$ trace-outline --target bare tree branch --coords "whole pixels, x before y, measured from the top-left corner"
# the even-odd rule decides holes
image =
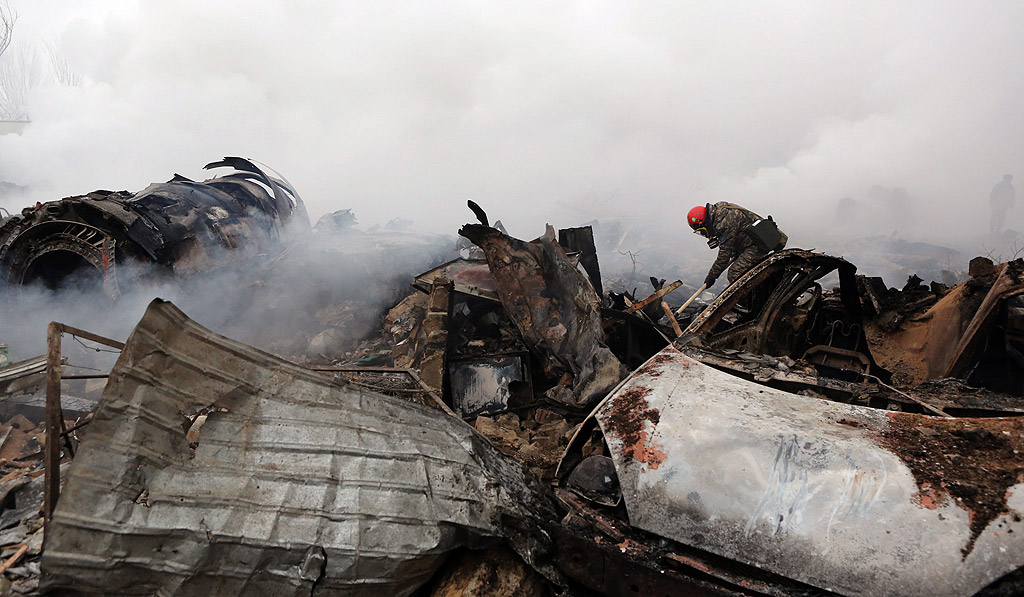
[[[0,59],[0,120],[29,120],[27,109],[29,91],[39,83],[42,70],[39,58],[39,54],[34,46],[16,45],[14,49],[7,52]]]
[[[13,35],[14,26],[18,17],[17,13],[13,11],[6,0],[0,4],[0,56],[2,56],[9,46]]]
[[[12,45],[14,27],[19,15],[10,8],[8,0],[0,0],[0,120],[28,120],[27,105],[28,91],[39,83],[41,73],[38,53],[34,47],[21,44]]]
[[[61,48],[59,40],[55,37],[44,43],[44,49],[48,58],[52,76],[58,84],[77,87],[81,85],[81,76],[73,70],[68,61],[65,54]]]

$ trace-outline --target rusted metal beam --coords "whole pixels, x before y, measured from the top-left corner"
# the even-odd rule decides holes
[[[621,542],[626,539],[626,535],[621,531],[615,527],[613,522],[609,520],[604,516],[590,508],[586,505],[573,494],[565,489],[555,489],[556,497],[568,506],[572,508],[575,514],[576,514],[616,541]]]
[[[325,373],[341,373],[348,372],[352,373],[365,372],[398,373],[406,374],[416,383],[420,386],[418,389],[404,390],[388,389],[388,391],[413,392],[426,394],[433,402],[437,408],[452,416],[457,416],[443,401],[439,395],[413,370],[409,368],[347,365],[340,366],[324,366],[310,367],[309,370]],[[366,384],[353,384],[371,387]]]
[[[10,568],[19,561],[22,556],[28,551],[29,545],[26,543],[21,545],[21,547],[0,566],[0,573],[4,572]]]

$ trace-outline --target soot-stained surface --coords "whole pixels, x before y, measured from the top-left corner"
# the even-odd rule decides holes
[[[657,377],[661,375],[662,371],[662,366],[671,363],[677,363],[676,359],[666,354],[658,354],[653,357],[643,366],[635,374]],[[681,364],[688,368],[688,362],[682,360]]]
[[[910,468],[920,490],[915,499],[922,506],[934,509],[951,499],[969,513],[971,536],[961,551],[964,559],[971,553],[979,536],[993,519],[1008,512],[1007,490],[1024,478],[1024,418],[984,419],[939,419],[901,413],[890,413],[891,424],[881,435],[881,445],[895,454]],[[1013,512],[1014,520],[1019,520],[1020,513]]]

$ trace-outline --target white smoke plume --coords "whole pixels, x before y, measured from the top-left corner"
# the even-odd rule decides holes
[[[30,196],[0,199],[7,209],[98,189],[139,190],[176,172],[201,180],[200,165],[228,154],[253,157],[285,174],[305,199],[311,216],[351,207],[365,226],[408,217],[419,231],[450,234],[468,218],[465,199],[474,198],[517,237],[530,238],[542,232],[544,222],[570,227],[595,219],[619,218],[671,244],[681,263],[714,258],[682,222],[689,206],[728,199],[777,218],[794,246],[835,251],[858,261],[847,240],[879,235],[958,248],[954,269],[979,252],[1010,258],[1020,238],[988,236],[988,192],[1004,173],[1024,174],[1024,121],[1015,114],[1024,99],[1024,36],[1018,35],[1024,4],[1004,2],[578,2],[352,2],[261,0],[146,2],[123,0],[12,0],[18,14],[18,44],[56,39],[80,85],[40,82],[27,97],[32,122],[21,135],[0,135],[0,179],[29,188]],[[900,285],[902,272],[865,260],[860,269]],[[836,217],[837,203],[846,196],[858,203],[857,217]],[[1023,230],[1024,203],[1010,211],[1007,228]]]

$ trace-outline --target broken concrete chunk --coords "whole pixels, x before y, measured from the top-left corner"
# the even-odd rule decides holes
[[[562,451],[564,437],[571,427],[563,418],[555,421],[551,421],[542,425],[536,430],[531,433],[531,440],[540,443],[553,451]]]
[[[433,280],[430,290],[426,313],[422,326],[425,337],[424,347],[419,365],[421,379],[439,396],[443,395],[444,381],[447,358],[447,348],[449,307],[452,290],[452,281],[442,276]]]
[[[535,421],[540,424],[543,424],[555,421],[564,420],[565,417],[551,410],[543,408],[537,408],[534,412],[533,416]]]
[[[410,339],[414,331],[422,322],[427,310],[428,295],[420,292],[414,291],[385,314],[383,329],[385,337],[391,344],[396,345]]]

